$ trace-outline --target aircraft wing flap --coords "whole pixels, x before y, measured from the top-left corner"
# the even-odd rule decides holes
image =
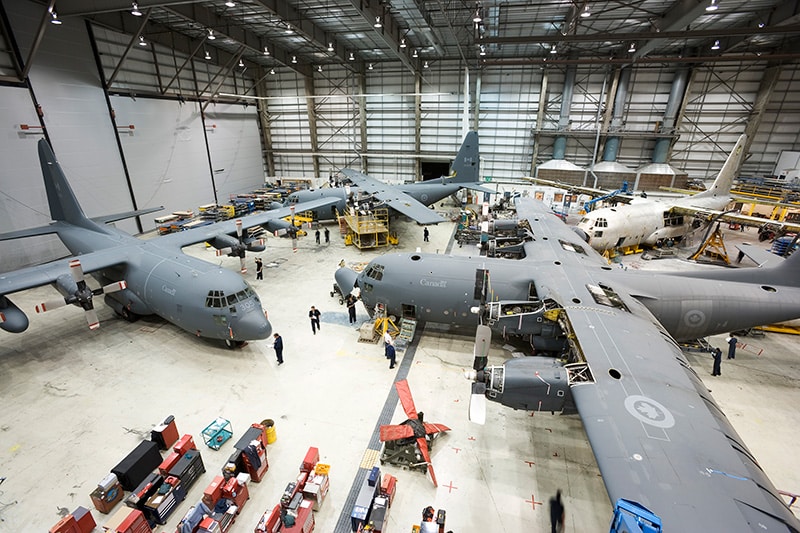
[[[387,187],[387,185],[361,172],[350,169],[341,169],[340,172],[361,189],[367,193],[372,194]]]
[[[69,261],[76,259],[80,260],[82,269],[85,273],[89,273],[116,265],[125,263],[127,257],[121,256],[118,249],[108,249],[70,257],[39,265],[31,266],[0,274],[0,295],[8,295],[16,292],[49,284],[55,282],[58,277],[70,273]]]
[[[632,313],[625,310],[583,306],[566,309],[570,326],[594,380],[572,384],[571,390],[611,500],[622,498],[634,499],[662,518],[665,531],[753,531],[740,507],[752,508],[766,531],[786,531],[786,524],[800,525],[778,495],[774,487],[752,457],[697,375],[689,366],[677,345],[661,330],[643,306],[630,302]]]
[[[701,207],[687,206],[674,206],[669,210],[674,213],[692,216],[698,216],[704,218],[709,221],[719,221],[727,223],[743,224],[756,227],[760,227],[766,224],[788,231],[795,232],[800,232],[800,223],[768,219],[760,217],[744,215],[740,213],[719,211]]]

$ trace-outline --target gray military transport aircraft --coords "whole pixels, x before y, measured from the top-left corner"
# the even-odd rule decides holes
[[[48,226],[0,234],[0,240],[56,233],[74,257],[0,274],[0,329],[19,334],[30,325],[26,314],[9,299],[8,294],[51,283],[64,297],[37,306],[37,313],[71,304],[83,308],[90,328],[95,330],[99,325],[92,297],[104,293],[106,303],[125,319],[132,320],[138,316],[155,314],[197,336],[223,340],[228,347],[241,346],[245,341],[269,338],[271,327],[256,291],[237,273],[182,253],[182,247],[203,242],[210,243],[220,253],[243,258],[245,251],[263,251],[263,240],[249,237],[242,230],[260,225],[274,232],[291,232],[295,227],[281,218],[293,213],[293,208],[284,208],[145,240],[127,234],[105,223],[152,212],[158,209],[149,209],[90,219],[85,216],[49,144],[42,138],[38,149],[52,221]],[[103,287],[92,290],[86,283],[84,272],[90,273]],[[325,199],[296,207],[307,210],[325,204]]]
[[[448,324],[478,326],[484,349],[476,343],[473,394],[519,410],[546,411],[578,410],[612,502],[632,499],[662,519],[664,532],[798,532],[800,525],[675,342],[800,317],[800,254],[793,255],[774,268],[743,268],[667,274],[615,269],[540,202],[525,197],[517,201],[518,227],[526,257],[519,260],[415,253],[389,254],[373,259],[360,274],[341,267],[334,276],[344,295],[357,286],[366,309],[381,307],[389,314]],[[486,366],[486,327],[505,336],[518,335],[526,339],[537,356],[512,359],[501,366]]]
[[[455,193],[462,188],[470,189],[490,194],[496,191],[480,186],[479,169],[479,139],[477,131],[468,132],[456,157],[451,166],[451,174],[437,179],[399,185],[389,185],[360,172],[350,169],[342,169],[341,173],[356,187],[338,187],[293,192],[288,196],[284,206],[324,198],[336,199],[329,208],[314,209],[317,220],[329,220],[335,218],[336,214],[345,214],[348,208],[348,202],[358,205],[359,194],[373,200],[373,207],[388,207],[411,218],[420,224],[435,224],[445,221],[435,212],[427,207]]]

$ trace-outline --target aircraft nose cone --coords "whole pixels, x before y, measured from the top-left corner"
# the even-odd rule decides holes
[[[259,308],[239,318],[234,329],[234,336],[235,340],[256,340],[269,338],[272,332],[272,327],[265,315]]]
[[[345,296],[352,292],[358,277],[358,273],[351,269],[346,267],[340,267],[335,273],[335,281],[342,295]]]

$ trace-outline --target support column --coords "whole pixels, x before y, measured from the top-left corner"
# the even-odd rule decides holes
[[[574,91],[575,79],[577,69],[576,65],[568,65],[565,76],[559,120],[558,125],[558,131],[565,131],[569,126],[570,109]],[[565,157],[565,153],[567,141],[566,135],[560,135],[554,140],[553,155],[553,160],[563,160]]]
[[[536,131],[540,130],[544,120],[546,108],[549,76],[547,69],[544,69],[540,86],[540,95],[536,123],[534,131],[534,144],[532,154],[530,169],[530,174],[532,177],[536,177],[536,163],[538,159],[539,145],[541,137]]]
[[[478,69],[476,76],[476,83],[475,102],[473,120],[472,131],[478,131],[479,126],[480,108],[481,97],[482,79],[482,70]]]
[[[677,113],[685,96],[688,83],[689,73],[688,67],[681,67],[676,71],[671,88],[665,112],[660,130],[661,133],[673,133],[675,130],[676,119]],[[669,151],[673,138],[656,138],[652,159],[652,163],[666,163]]]
[[[415,123],[414,127],[415,131],[415,155],[417,156],[415,159],[415,181],[422,181],[421,162],[419,155],[421,150],[421,88],[422,78],[420,73],[418,70],[415,74]]]
[[[611,131],[616,131],[621,128],[623,120],[625,102],[627,98],[627,91],[630,80],[631,72],[631,67],[621,69],[618,86],[614,96],[613,111],[611,121]],[[606,141],[603,151],[602,161],[616,161],[621,142],[621,138],[617,136],[609,136]]]
[[[309,124],[309,132],[311,149],[314,178],[321,178],[318,153],[318,142],[315,101],[313,97],[315,95],[313,78],[313,74],[304,78],[305,91],[307,108],[307,112]]]
[[[365,95],[357,97],[359,117],[359,128],[360,150],[359,150],[361,169],[363,173],[369,173],[369,164],[367,154],[368,149],[367,128],[367,122],[366,99]],[[358,94],[363,95],[367,93],[366,82],[366,76],[363,70],[357,74]]]
[[[259,81],[255,87],[257,98],[257,106],[262,143],[263,158],[265,165],[266,175],[272,177],[276,175],[273,150],[268,104],[268,98],[269,94],[265,76],[262,71]]]
[[[782,71],[782,66],[779,64],[768,64],[763,74],[757,94],[744,132],[747,136],[745,144],[743,148],[745,154],[748,152],[751,145],[762,121],[765,109],[774,91],[777,82]],[[737,169],[737,175],[744,161],[743,157]]]

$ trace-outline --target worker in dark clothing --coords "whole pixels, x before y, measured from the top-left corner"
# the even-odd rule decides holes
[[[716,348],[713,354],[714,360],[712,374],[712,376],[717,376],[721,375],[721,371],[720,366],[721,368],[722,352],[720,348]]]
[[[429,242],[429,231],[427,227],[424,227],[423,232],[424,242]]]
[[[352,324],[356,323],[357,320],[356,315],[356,309],[355,307],[357,302],[357,298],[351,293],[346,298],[346,302],[348,310],[349,318],[349,323]]]
[[[325,243],[328,244],[329,244],[330,240],[330,232],[328,228],[326,228],[328,227],[324,228],[324,233]]]
[[[313,306],[312,305],[308,314],[311,322],[312,332],[316,335],[316,331],[320,329],[320,318],[321,314],[320,311]]]
[[[315,233],[315,238],[316,244],[320,244],[320,237],[321,235],[319,229],[317,229]]]
[[[561,499],[561,491],[559,489],[554,497],[550,499],[549,503],[550,509],[551,533],[560,533],[564,531],[564,521],[565,509]]]
[[[256,279],[259,280],[263,280],[263,263],[260,257],[255,258],[256,268]]]
[[[274,340],[273,346],[275,350],[278,364],[279,365],[283,364],[283,344],[282,337],[277,333],[273,334]]]
[[[728,350],[727,359],[734,359],[737,345],[738,339],[732,335],[727,339],[727,341],[729,346]]]
[[[390,360],[390,364],[389,369],[393,369],[396,364],[396,351],[394,345],[390,344],[386,344],[385,349],[386,353],[386,357]]]

